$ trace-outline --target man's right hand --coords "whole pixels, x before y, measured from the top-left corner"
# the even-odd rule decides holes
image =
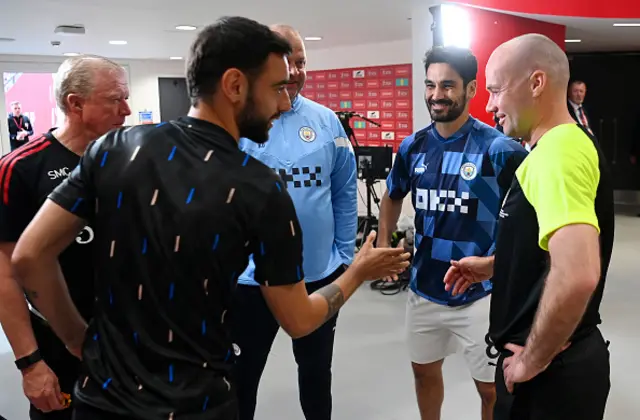
[[[52,411],[61,410],[65,408],[63,403],[64,398],[61,392],[57,376],[55,374],[43,360],[22,371],[23,377],[23,388],[25,395],[34,406],[41,411],[46,413]]]
[[[445,291],[452,291],[453,296],[463,293],[473,284],[481,282],[490,279],[493,275],[493,267],[494,257],[479,257],[474,256],[462,258],[458,261],[453,260],[450,267],[444,277]]]
[[[357,254],[351,267],[367,280],[374,280],[386,277],[395,276],[403,272],[409,265],[409,259],[411,255],[402,248],[374,248],[373,246],[376,236],[376,232],[372,231],[368,236],[366,241]]]

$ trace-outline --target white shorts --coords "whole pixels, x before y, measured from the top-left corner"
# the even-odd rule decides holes
[[[491,383],[495,381],[495,366],[488,364],[493,361],[487,355],[486,351],[487,345],[485,340],[489,327],[490,295],[471,304],[459,307],[450,307],[438,304],[421,297],[410,290],[406,315],[406,329],[408,345],[411,361],[416,364],[429,364],[443,359],[461,349],[472,377],[477,381]]]

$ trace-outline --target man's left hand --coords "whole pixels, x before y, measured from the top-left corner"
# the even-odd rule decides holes
[[[521,356],[524,349],[524,347],[510,343],[505,345],[505,348],[513,353],[512,357],[505,358],[503,365],[503,369],[505,384],[509,393],[513,393],[513,388],[516,383],[522,383],[530,380],[544,370],[525,364]]]

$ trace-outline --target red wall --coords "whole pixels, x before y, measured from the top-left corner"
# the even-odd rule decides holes
[[[640,2],[632,0],[607,0],[606,2],[601,0],[530,0],[526,1],[522,0],[459,0],[450,3],[460,3],[475,6],[507,11],[534,14],[564,16],[589,17],[600,18],[636,18],[640,17]]]
[[[16,83],[5,92],[5,102],[7,113],[12,112],[10,102],[17,101],[21,102],[22,109],[22,113],[28,116],[34,128],[34,136],[30,137],[33,139],[40,133],[46,132],[56,124],[56,103],[53,94],[53,76],[49,73],[21,73]]]
[[[546,35],[556,42],[564,51],[565,47],[565,26],[558,25],[475,8],[470,7],[465,8],[468,12],[472,28],[471,33],[471,48],[478,61],[478,91],[470,106],[470,111],[473,116],[493,126],[494,125],[493,116],[486,112],[486,106],[489,96],[486,90],[485,69],[488,59],[496,47],[508,40],[527,33],[538,33]]]

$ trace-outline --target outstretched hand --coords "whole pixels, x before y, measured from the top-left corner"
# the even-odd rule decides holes
[[[493,260],[489,257],[479,257],[474,256],[470,257],[466,257],[458,261],[452,260],[451,265],[444,277],[445,291],[451,291],[453,296],[464,293],[471,285],[490,279],[493,274]]]
[[[373,280],[391,276],[396,276],[404,271],[409,265],[409,259],[411,255],[402,248],[375,248],[374,244],[377,234],[375,231],[371,231],[364,244],[356,255],[352,266],[360,272],[366,280]]]

